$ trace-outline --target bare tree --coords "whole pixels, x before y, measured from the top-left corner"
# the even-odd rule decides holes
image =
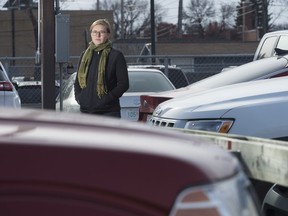
[[[211,0],[190,0],[190,1],[186,9],[183,17],[188,21],[185,26],[186,27],[186,31],[190,31],[196,28],[198,32],[201,37],[204,37],[204,29],[207,24],[208,26],[209,21],[215,16],[215,11],[214,2]]]
[[[134,0],[123,1],[124,3],[123,7],[123,11],[121,11],[121,1],[106,0],[103,4],[102,2],[101,8],[105,10],[113,10],[114,12],[114,36],[115,38],[119,38],[121,34],[121,31],[123,31],[122,36],[127,39],[128,38],[135,38],[137,34],[143,27],[144,25],[144,29],[149,23],[150,19],[149,15],[149,11],[147,9],[147,2],[144,0],[140,1]],[[122,21],[122,14],[124,19]],[[120,28],[123,27],[123,29]]]
[[[145,30],[150,28],[150,7],[147,0],[123,0],[123,11],[121,11],[121,0],[106,0],[102,3],[101,1],[101,9],[106,10],[114,10],[114,37],[119,39],[122,34],[123,39],[132,39],[137,37]],[[155,5],[155,19],[156,17],[155,23],[159,23],[161,20],[162,14],[160,11],[160,5]],[[122,14],[124,19],[122,21]],[[121,35],[121,31],[123,31],[122,33]]]
[[[222,4],[220,7],[220,22],[221,26],[220,27],[220,31],[222,31],[228,28],[234,27],[233,26],[233,24],[235,19],[236,9],[234,5],[235,4],[230,4],[226,3],[228,4]]]
[[[275,5],[282,6],[277,8],[279,9],[277,11],[273,11],[273,17],[271,12],[269,14],[268,12],[269,19],[270,17],[270,22],[268,27],[269,29],[270,30],[275,27],[273,26],[277,24],[275,24],[281,17],[282,15],[287,13],[288,5],[288,1],[286,0],[267,0],[268,9],[269,11],[272,11],[272,6]],[[283,26],[287,25],[288,21],[286,24],[285,22]],[[279,28],[279,25],[278,26]]]

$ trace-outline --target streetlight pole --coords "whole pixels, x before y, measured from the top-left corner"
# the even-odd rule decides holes
[[[243,0],[242,3],[243,1],[242,12],[242,41],[243,41],[247,40],[245,39],[246,25],[246,8],[247,6],[250,2],[250,0]]]
[[[182,38],[182,27],[183,11],[183,0],[179,0],[178,13],[178,37],[181,38]]]
[[[121,0],[121,39],[124,39],[124,0]]]
[[[154,4],[154,0],[150,0],[151,18],[151,55],[154,56],[155,54],[155,15]],[[155,63],[155,58],[152,58],[152,62]]]
[[[263,35],[268,32],[268,4],[267,0],[263,0]]]

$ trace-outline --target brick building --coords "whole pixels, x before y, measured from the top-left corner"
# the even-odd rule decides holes
[[[8,10],[4,11],[0,11],[0,48],[0,57],[13,57],[13,52],[15,57],[19,57],[34,56],[37,48],[34,35],[32,23],[28,15],[25,10]],[[90,11],[62,11],[61,14],[70,14],[70,56],[77,55],[85,48],[87,44],[90,40],[89,28],[92,22],[97,19],[101,18],[105,18],[109,20],[112,25],[113,21],[113,11]],[[36,8],[33,12],[35,17],[37,18],[37,11]],[[52,34],[51,37],[55,37]],[[12,12],[14,14],[12,17]]]

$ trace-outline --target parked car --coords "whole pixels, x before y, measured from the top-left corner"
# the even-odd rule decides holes
[[[283,56],[276,56],[262,59],[248,63],[242,65],[237,67],[226,70],[220,73],[204,79],[190,85],[186,87],[166,92],[162,92],[158,93],[141,95],[140,100],[139,121],[146,122],[152,114],[156,107],[160,103],[173,98],[177,98],[181,96],[187,95],[191,95],[195,93],[214,88],[227,85],[255,80],[271,78],[288,75],[288,54]]]
[[[18,109],[21,108],[21,101],[17,91],[14,85],[10,79],[2,63],[0,61],[0,106],[3,107],[10,107]]]
[[[17,91],[20,97],[22,107],[29,108],[42,108],[42,86],[41,81],[38,81],[30,80],[30,78],[22,77],[13,77],[12,79],[15,84],[16,82],[17,87]],[[55,81],[55,98],[58,96],[59,92],[60,86],[58,81]]]
[[[212,89],[193,94],[180,97],[166,101],[158,105],[154,112],[152,117],[149,122],[154,125],[168,127],[202,130],[232,134],[235,134],[288,141],[288,117],[287,113],[288,105],[288,76],[271,79],[260,80],[230,85]]]
[[[174,90],[175,88],[174,86],[165,75],[161,71],[154,69],[132,68],[128,68],[129,84],[129,89],[123,95],[120,99],[121,113],[121,118],[132,121],[137,121],[139,117],[140,95],[143,94],[163,91]],[[62,110],[68,112],[80,112],[78,103],[76,101],[74,95],[74,89],[73,85],[76,77],[76,73],[73,73],[67,81],[63,89],[63,106]],[[61,111],[60,94],[57,99],[56,109]]]
[[[280,77],[278,78],[254,81],[226,86],[204,91],[197,94],[176,98],[166,101],[160,104],[155,110],[153,116],[148,123],[156,126],[163,127],[183,128],[193,130],[200,130],[217,132],[222,133],[235,134],[288,141],[288,117],[287,113],[288,105],[288,77]],[[263,202],[262,208],[263,216],[282,215],[288,215],[287,203],[287,194],[288,188],[280,185],[276,184],[268,192]],[[267,187],[265,183],[261,187]]]
[[[24,109],[17,112],[1,109],[0,116],[0,156],[1,160],[0,167],[0,209],[1,215],[17,216],[25,214],[30,216],[67,215],[103,215],[107,216],[150,215],[165,216],[188,215],[250,216],[259,215],[258,201],[254,193],[249,180],[243,171],[236,157],[216,145],[211,140],[178,132],[151,128],[135,122],[128,124],[124,121],[107,117],[45,111]]]
[[[189,82],[187,77],[185,73],[178,67],[174,65],[167,65],[169,66],[161,65],[129,65],[129,68],[144,68],[153,69],[157,69],[163,72],[173,84],[177,89],[189,85]]]

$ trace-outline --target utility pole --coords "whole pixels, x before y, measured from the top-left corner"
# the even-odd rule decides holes
[[[151,16],[151,55],[154,56],[155,54],[155,15],[154,4],[154,0],[150,0],[150,6],[151,12],[150,10]],[[155,63],[155,58],[152,58],[152,62]]]
[[[121,0],[121,39],[124,39],[124,0]]]
[[[39,8],[41,16],[41,70],[42,92],[42,109],[50,109],[55,110],[55,96],[56,92],[55,85],[55,31],[55,23],[54,4],[54,0],[40,0],[40,8]]]
[[[15,9],[13,8],[9,11],[11,11],[11,15],[12,29],[12,56],[15,57]],[[13,60],[13,64],[14,66],[14,62]]]
[[[178,37],[181,38],[182,38],[182,27],[183,11],[183,0],[179,0],[178,13]]]
[[[267,0],[263,0],[263,35],[268,32],[268,4]]]
[[[246,41],[245,37],[246,31],[246,10],[247,4],[251,1],[247,0],[243,0],[242,3],[242,9],[243,7],[242,12],[242,41]]]

